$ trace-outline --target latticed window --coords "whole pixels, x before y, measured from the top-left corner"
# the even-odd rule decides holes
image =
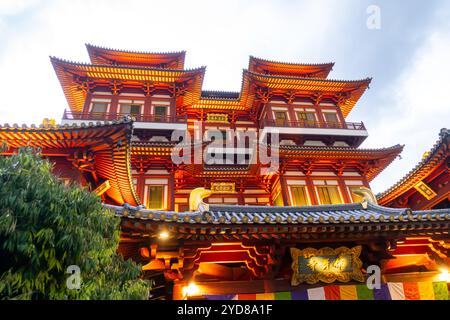
[[[318,189],[320,204],[341,204],[342,202],[337,186],[320,186],[316,188]]]
[[[164,186],[150,185],[148,187],[147,207],[150,209],[154,209],[156,210],[163,209],[164,205]]]
[[[300,111],[302,112],[297,112],[297,116],[300,122],[302,122],[309,125],[313,125],[315,122],[316,121],[314,112],[310,112]]]
[[[154,109],[155,118],[159,120],[163,120],[166,117],[167,113],[167,107],[165,106],[155,106]]]
[[[295,206],[305,206],[309,205],[309,202],[306,193],[306,187],[304,186],[291,186],[290,188],[292,196],[293,204]]]
[[[275,111],[275,119],[276,125],[282,126],[286,125],[287,116],[286,112],[281,111],[277,111],[276,113]]]
[[[141,106],[137,104],[125,104],[121,105],[121,113],[130,115],[135,116],[141,115],[140,114],[140,112]]]
[[[339,121],[336,113],[332,113],[326,112],[328,113],[324,113],[325,118],[328,125],[332,127],[338,127],[339,123]]]
[[[92,111],[91,109],[93,119],[104,119],[106,114],[108,105],[107,103],[99,102],[94,102],[92,105]]]

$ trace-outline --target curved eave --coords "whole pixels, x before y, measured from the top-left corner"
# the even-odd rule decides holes
[[[377,163],[367,174],[367,179],[371,181],[393,162],[396,157],[402,152],[404,146],[400,145],[396,145],[388,148],[372,149],[357,149],[341,147],[327,147],[281,146],[279,150],[282,157],[290,158],[325,159],[353,160],[364,161],[371,161]]]
[[[189,70],[152,69],[152,68],[137,67],[102,65],[95,65],[71,62],[51,57],[51,61],[61,85],[71,110],[75,112],[81,112],[83,107],[86,93],[81,88],[80,84],[75,81],[75,78],[86,79],[103,82],[109,80],[115,80],[123,84],[129,83],[133,84],[158,83],[174,84],[175,83],[187,83],[188,89],[183,97],[184,103],[190,104],[200,99],[203,80],[205,71],[205,67]]]
[[[159,156],[168,157],[172,155],[172,152],[173,148],[171,147],[132,147],[132,149],[131,154],[133,159],[140,156]]]
[[[250,56],[249,61],[249,65],[248,70],[252,72],[259,73],[259,70],[266,70],[275,75],[288,75],[300,77],[311,77],[323,79],[327,78],[332,69],[333,69],[334,63],[311,64],[299,63],[282,62],[263,59],[252,56]]]
[[[247,109],[245,107],[240,100],[222,99],[217,99],[201,98],[201,99],[195,102],[191,107],[191,108],[196,109],[211,109],[236,110],[243,110]]]
[[[433,170],[449,156],[450,142],[449,135],[450,137],[450,130],[444,128],[441,131],[440,138],[429,152],[428,156],[424,158],[400,180],[391,187],[377,196],[379,203],[387,204],[412,188],[419,182],[426,178]]]
[[[357,102],[368,87],[371,81],[371,78],[353,81],[326,79],[307,78],[283,76],[265,75],[254,73],[244,69],[244,78],[249,78],[248,83],[252,83],[269,89],[282,91],[287,90],[302,93],[314,94],[318,92],[338,96],[340,100],[338,104],[342,111],[344,118],[348,115]]]
[[[184,68],[185,57],[186,51],[174,52],[145,52],[122,50],[113,49],[86,44],[86,47],[92,64],[105,64],[132,65],[149,66],[165,64],[174,69],[181,70]]]
[[[131,154],[133,159],[138,158],[141,156],[171,156],[174,148],[177,144],[177,142],[169,142],[171,141],[163,142],[158,141],[144,142],[139,142],[133,141],[131,148]]]
[[[127,121],[118,123],[93,125],[73,126],[39,127],[13,126],[13,127],[6,125],[0,127],[0,141],[6,141],[10,150],[26,146],[42,148],[41,152],[44,156],[50,151],[58,150],[83,149],[88,149],[94,153],[94,163],[96,172],[99,177],[110,182],[110,189],[105,192],[116,204],[132,203],[139,206],[140,201],[136,193],[131,179],[130,158],[130,145],[129,140],[131,136],[132,123]]]

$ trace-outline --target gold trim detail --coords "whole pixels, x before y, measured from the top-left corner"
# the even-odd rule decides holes
[[[427,184],[422,181],[421,181],[415,185],[414,188],[422,195],[428,200],[430,200],[437,196],[436,192],[427,185]]]
[[[235,193],[235,183],[230,183],[222,182],[214,183],[215,182],[211,183],[211,191],[214,193]]]
[[[228,114],[224,113],[207,113],[207,117],[206,122],[225,123],[229,123],[228,118]]]
[[[108,190],[112,187],[111,186],[109,180],[106,180],[101,184],[94,190],[93,191],[97,196],[101,196],[103,194]]]
[[[351,248],[342,247],[334,249],[327,247],[320,249],[309,248],[303,249],[291,248],[293,276],[291,282],[292,287],[304,282],[311,284],[315,284],[320,281],[329,284],[337,281],[342,282],[349,282],[351,279],[359,282],[364,282],[364,277],[361,270],[362,266],[362,262],[359,257],[362,249],[361,245]],[[311,270],[307,273],[301,273],[299,269],[299,258],[304,258],[307,262],[306,267]],[[351,263],[350,267],[347,263]],[[347,269],[348,271],[343,271]]]

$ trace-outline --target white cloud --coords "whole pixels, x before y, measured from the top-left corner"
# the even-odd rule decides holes
[[[331,24],[339,25],[339,21],[347,19],[344,14],[336,15],[342,4],[330,0],[322,1],[319,7],[315,2],[297,3],[287,2],[283,5],[270,1],[252,1],[244,2],[232,0],[224,2],[208,1],[122,1],[100,0],[82,1],[78,0],[62,1],[48,1],[40,2],[39,9],[20,21],[20,30],[13,25],[6,25],[5,30],[8,35],[5,46],[0,49],[0,87],[8,95],[3,95],[0,107],[0,123],[39,123],[45,117],[53,117],[59,120],[67,103],[48,59],[49,55],[76,61],[88,61],[84,44],[89,43],[116,48],[149,51],[166,51],[187,50],[187,67],[208,66],[203,89],[230,90],[240,90],[242,69],[247,67],[249,54],[267,58],[294,61],[298,59],[298,51],[304,56],[315,57],[328,44],[327,38],[334,33]],[[8,12],[18,12],[38,0],[8,5]],[[321,62],[315,59],[311,62]]]
[[[40,0],[1,0],[0,3],[0,16],[5,15],[16,15],[29,8],[36,5],[39,1]]]
[[[397,160],[380,175],[372,184],[373,189],[377,191],[383,191],[402,177],[419,162],[423,153],[430,149],[438,138],[439,130],[444,127],[450,128],[450,106],[448,95],[450,84],[450,60],[448,54],[450,50],[450,29],[435,31],[430,34],[426,42],[416,52],[409,66],[404,72],[392,85],[386,94],[392,96],[392,105],[383,109],[382,118],[378,127],[372,128],[372,136],[368,145],[390,145],[398,143],[406,144],[402,155],[403,160]]]

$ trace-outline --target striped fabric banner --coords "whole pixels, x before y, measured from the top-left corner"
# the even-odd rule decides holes
[[[392,283],[382,284],[380,289],[370,289],[365,285],[335,285],[306,289],[297,289],[291,292],[259,293],[261,294],[239,294],[217,295],[208,295],[204,297],[209,300],[449,300],[448,286],[446,282],[407,282],[403,283]]]

